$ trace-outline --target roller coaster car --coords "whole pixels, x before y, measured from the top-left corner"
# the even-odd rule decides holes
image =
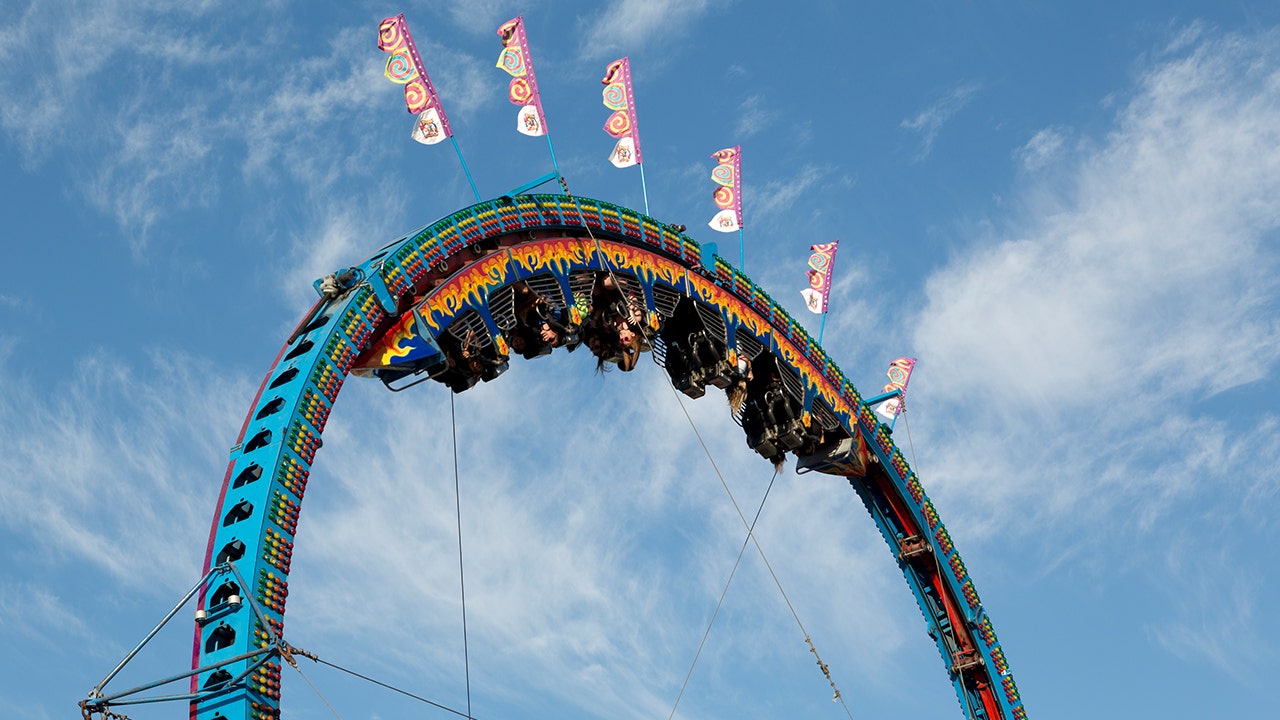
[[[399,365],[390,367],[374,369],[371,373],[393,391],[403,389],[414,383],[398,387],[393,387],[392,383],[407,377],[426,374],[429,378],[435,379],[450,369],[449,360],[442,354],[438,353],[422,359],[411,365]]]
[[[496,378],[508,369],[509,365],[505,360],[498,360],[485,357],[479,360],[479,366],[471,365],[452,365],[438,374],[431,377],[447,385],[455,394],[460,393],[476,385],[480,381],[488,382]]]
[[[801,420],[801,400],[786,391],[775,357],[770,353],[761,353],[753,362],[753,369],[746,387],[746,397],[742,413],[742,423],[749,447],[767,459],[776,459],[778,455],[801,448],[812,449],[821,438],[821,430],[807,428]]]
[[[674,386],[689,397],[695,399],[702,397],[705,393],[705,385],[710,384],[721,389],[727,389],[735,382],[737,370],[729,361],[724,342],[710,335],[690,298],[683,298],[673,315],[662,328],[661,336],[666,346],[665,366]]]
[[[801,474],[813,471],[828,474],[847,476],[862,476],[866,474],[865,460],[859,454],[859,444],[851,437],[845,437],[821,444],[808,453],[800,452],[796,458],[796,473]]]
[[[766,418],[762,412],[755,406],[749,403],[744,408],[742,419],[742,425],[745,433],[748,446],[764,457],[770,459],[777,456],[779,452],[776,432],[771,422],[771,418]]]
[[[742,418],[748,445],[762,456],[771,459],[783,452],[797,450],[809,440],[809,435],[800,418],[799,411],[799,402],[785,393],[780,380],[772,380],[761,391],[758,384],[754,384],[758,392],[752,393],[752,385],[748,386],[748,397],[744,406]]]
[[[455,393],[460,393],[474,386],[480,381],[488,382],[496,378],[508,369],[509,365],[505,357],[500,355],[490,336],[483,335],[487,342],[478,342],[473,339],[474,332],[468,332],[465,341],[458,339],[452,331],[452,327],[439,335],[438,340],[446,360],[445,366],[436,366],[434,373],[429,373],[430,377],[448,386]]]

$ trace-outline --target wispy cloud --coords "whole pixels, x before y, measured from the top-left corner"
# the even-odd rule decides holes
[[[456,0],[447,4],[447,12],[452,22],[457,26],[477,35],[494,33],[500,24],[519,14],[529,12],[529,3],[522,3],[517,0]],[[495,46],[497,41],[495,36]]]
[[[320,209],[330,207],[327,198],[336,184],[355,177],[376,185],[395,153],[389,145],[376,140],[384,114],[367,112],[370,107],[396,108],[397,87],[383,79],[377,61],[368,51],[368,28],[346,28],[311,52],[298,55],[288,47],[262,43],[233,49],[211,40],[217,28],[189,30],[206,6],[105,2],[65,17],[35,4],[0,36],[0,56],[15,58],[27,72],[6,73],[0,81],[0,127],[17,142],[28,170],[43,164],[55,148],[70,149],[84,160],[68,177],[88,203],[115,221],[136,257],[145,256],[159,224],[183,210],[214,207],[221,201],[220,168],[239,165],[246,184],[266,190],[287,181],[305,189]],[[429,40],[422,47],[430,55],[450,109],[464,111],[480,104],[483,93],[477,62]],[[139,82],[125,85],[111,107],[86,115],[86,109],[100,104],[104,77],[138,76]],[[251,67],[283,64],[289,67],[287,78],[274,73],[245,74]],[[35,60],[50,36],[54,45],[53,62]],[[224,12],[210,21],[213,26],[236,20]],[[43,29],[56,24],[62,29],[51,36]],[[404,134],[408,135],[409,117],[404,115]]]
[[[94,91],[110,68],[112,75],[130,64],[146,77],[145,64],[161,61],[180,67],[209,66],[232,55],[231,51],[181,30],[209,10],[210,3],[125,2],[108,0],[101,2],[76,2],[74,9],[32,3],[0,32],[0,56],[12,62],[0,82],[0,98],[4,99],[0,123],[17,141],[27,164],[38,163],[48,156],[50,146],[71,134],[90,140],[102,141],[95,133],[102,115],[88,113],[100,96]],[[153,89],[170,81],[152,76]]]
[[[187,108],[172,114],[155,115],[136,105],[117,118],[99,123],[99,131],[105,130],[116,151],[104,158],[93,178],[85,183],[84,191],[91,204],[113,218],[124,231],[134,254],[139,257],[146,251],[155,223],[160,217],[179,209],[210,206],[217,201],[220,187],[210,170],[213,144],[207,134],[196,130],[204,127],[208,119],[203,108]]]
[[[1035,171],[1053,162],[1060,154],[1066,139],[1065,129],[1050,126],[1039,131],[1023,146],[1015,151],[1014,157],[1020,161],[1025,169],[1029,171]]]
[[[1254,75],[1268,71],[1240,71],[1263,47],[1222,44],[1152,70],[1139,94],[1122,114],[1107,146],[1075,167],[1074,195],[1060,212],[1031,221],[1014,239],[1001,240],[958,258],[928,281],[928,302],[916,334],[944,385],[1041,403],[1083,406],[1142,390],[1161,400],[1169,393],[1216,392],[1260,377],[1280,354],[1280,336],[1273,325],[1253,311],[1276,299],[1275,258],[1265,243],[1280,213],[1274,105],[1276,92]]]
[[[766,181],[757,191],[749,184],[745,184],[743,192],[744,202],[744,215],[755,224],[771,222],[780,216],[789,215],[796,202],[831,173],[831,169],[810,165],[802,166],[793,176]]]
[[[55,628],[58,635],[85,638],[90,634],[84,621],[59,598],[44,588],[23,584],[0,588],[0,626],[10,628],[12,632],[23,634],[30,638],[35,638],[47,643],[53,643],[44,635]]]
[[[614,0],[589,22],[582,36],[584,42],[579,56],[585,60],[612,60],[613,56],[635,52],[645,47],[656,33],[679,35],[687,31],[687,26],[713,7],[722,4],[717,0]]]
[[[431,55],[429,62],[433,63],[429,72],[452,123],[462,123],[464,128],[468,117],[476,115],[480,109],[493,99],[495,88],[501,88],[505,85],[494,74],[494,67],[487,57],[483,59],[466,54],[443,44],[430,43]],[[492,55],[497,58],[497,51]]]
[[[747,138],[755,135],[769,128],[781,117],[781,113],[770,105],[761,95],[756,94],[749,97],[741,103],[736,114],[738,121],[733,133],[735,138]]]
[[[1217,669],[1247,682],[1261,681],[1253,667],[1274,651],[1256,630],[1260,623],[1263,584],[1260,578],[1232,561],[1227,548],[1218,548],[1208,552],[1187,547],[1190,538],[1178,538],[1170,545],[1167,566],[1176,591],[1173,596],[1173,622],[1164,621],[1147,628],[1151,639],[1175,656],[1191,662],[1206,660]]]
[[[315,300],[312,281],[355,263],[369,252],[371,238],[383,239],[393,237],[405,228],[395,226],[404,214],[408,201],[402,193],[397,193],[393,182],[385,180],[374,183],[349,197],[332,197],[320,191],[311,195],[315,216],[286,231],[289,241],[288,255],[281,261],[279,291],[303,308]]]
[[[371,113],[362,121],[357,109],[365,109],[382,100],[392,103],[399,88],[385,80],[378,65],[370,62],[362,41],[366,34],[349,27],[334,38],[327,53],[301,59],[288,83],[281,83],[272,78],[252,86],[252,100],[239,102],[233,112],[222,118],[223,123],[240,125],[231,130],[249,146],[242,168],[246,178],[267,180],[294,179],[306,182],[309,192],[324,189],[359,169],[359,164],[350,162],[351,156],[366,156],[370,149],[359,140],[362,130],[370,131],[374,120]],[[335,135],[354,140],[355,152],[333,153]]]
[[[219,190],[208,172],[210,153],[208,69],[238,54],[184,30],[209,10],[208,4],[106,2],[77,4],[75,10],[33,3],[0,34],[0,52],[10,69],[0,81],[0,126],[14,141],[26,170],[38,168],[60,148],[72,147],[82,163],[66,176],[86,195],[86,201],[117,221],[136,253],[144,249],[159,213],[206,204]],[[141,80],[128,93],[104,106],[104,87],[117,88],[116,79],[133,75]]]
[[[0,523],[39,542],[21,551],[26,560],[58,564],[72,560],[140,589],[189,583],[200,562],[199,551],[216,491],[207,481],[186,488],[185,478],[220,476],[226,452],[223,442],[238,426],[230,397],[249,397],[249,385],[219,377],[208,364],[178,354],[155,359],[142,377],[110,357],[86,357],[63,385],[38,390],[18,375],[0,372],[0,477]],[[227,432],[209,433],[209,427],[221,427]]]
[[[913,117],[902,120],[899,127],[918,133],[921,137],[920,148],[916,156],[916,160],[922,160],[930,154],[934,143],[943,126],[972,100],[975,95],[982,89],[982,85],[974,81],[969,81],[954,88],[933,104]]]
[[[1275,421],[1255,414],[1233,419],[1234,433],[1198,401],[1271,375],[1280,356],[1280,332],[1273,315],[1279,301],[1274,237],[1280,229],[1280,41],[1270,35],[1205,39],[1154,64],[1098,149],[1036,180],[1065,190],[1052,207],[1036,206],[1034,214],[956,256],[927,281],[927,303],[910,324],[922,362],[915,402],[956,409],[955,423],[969,430],[926,432],[932,445],[932,487],[953,508],[950,523],[968,535],[1052,530],[1056,547],[1100,551],[1101,538],[1123,538],[1135,554],[1156,554],[1152,533],[1172,515],[1217,499],[1204,485],[1241,477],[1256,488],[1260,465],[1239,456],[1244,437],[1256,438]],[[1167,645],[1180,653],[1200,652],[1214,664],[1237,663],[1203,638],[1219,630],[1234,638],[1248,621],[1254,588],[1240,584],[1227,627],[1185,628]],[[1252,442],[1254,450],[1274,458],[1274,444]],[[1213,547],[1193,548],[1210,564]],[[1033,184],[1026,194],[1044,201]]]

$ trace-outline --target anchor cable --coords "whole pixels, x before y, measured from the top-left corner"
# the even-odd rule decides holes
[[[460,503],[460,490],[455,401],[452,391],[450,397],[451,419],[453,446],[453,456],[455,480],[455,499],[457,523],[459,570],[464,648],[464,666],[466,690],[467,710],[466,716],[471,718],[471,695],[469,669],[469,651],[466,612],[465,587],[463,552],[462,525]]]
[[[790,600],[758,540],[752,531],[753,523],[748,523],[728,484],[715,462],[707,445],[674,386],[669,386],[708,458],[742,523],[747,529],[748,538],[755,546],[763,562],[802,633],[809,648],[816,658],[817,663],[833,690],[833,701],[838,701],[843,707],[850,720],[854,717],[846,704],[842,694],[832,679],[829,668],[822,660],[808,632],[805,628],[794,606]]]
[[[469,720],[477,720],[468,713],[462,712],[388,684],[325,660],[312,653],[290,645],[289,650],[291,654],[301,656],[344,673],[426,704]],[[296,664],[292,665],[297,668]]]
[[[816,648],[753,532],[755,522],[748,523],[725,479],[715,462],[707,445],[674,386],[669,383],[670,388],[710,462],[747,532],[747,537],[755,546],[805,639],[810,651],[814,654],[818,665],[833,690],[833,701],[839,701],[850,720],[853,716],[842,695],[831,676],[829,668],[820,657]],[[564,177],[560,176],[559,180],[564,193],[575,201],[582,224],[615,288],[621,292],[622,286],[615,275],[612,265],[604,253],[599,240],[594,234],[586,220],[578,201],[569,190]],[[640,332],[648,344],[652,345],[649,329],[646,323],[641,323]],[[653,356],[653,361],[657,365],[657,358]]]
[[[668,720],[673,718],[707,639],[721,607],[747,547],[750,537],[744,539],[716,606],[706,628],[674,704]],[[776,468],[751,524],[752,531],[759,518],[778,473]]]

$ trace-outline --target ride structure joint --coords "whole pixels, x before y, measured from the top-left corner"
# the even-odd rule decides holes
[[[903,392],[901,388],[898,388],[891,391],[880,394],[873,397],[864,399],[862,404],[865,406],[870,407],[895,397],[903,397]]]
[[[979,652],[975,648],[970,650],[953,653],[951,669],[953,673],[959,674],[971,669],[985,665]]]
[[[914,535],[909,537],[903,538],[899,541],[899,560],[906,562],[921,556],[932,554],[932,546],[926,537],[919,535]]]
[[[500,196],[500,199],[507,202],[513,202],[515,197],[529,192],[530,191],[554,180],[560,180],[563,186],[563,181],[558,172],[550,172],[515,188]]]
[[[715,260],[718,250],[717,244],[713,242],[710,242],[701,244],[700,263],[700,267],[707,272],[714,273],[715,269]]]
[[[389,315],[394,316],[398,315],[398,304],[394,295],[387,286],[380,270],[369,273],[367,282],[384,311]]]
[[[98,720],[131,720],[128,716],[116,713],[104,708],[89,708],[87,702],[83,700],[79,703],[82,713],[83,720],[95,720],[95,715]]]
[[[340,298],[348,293],[364,280],[364,273],[358,268],[343,268],[314,281],[313,286],[321,298],[330,301]]]

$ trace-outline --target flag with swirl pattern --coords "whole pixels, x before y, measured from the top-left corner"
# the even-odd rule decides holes
[[[500,26],[497,32],[504,46],[496,65],[512,76],[509,86],[509,101],[520,107],[517,117],[517,129],[520,133],[531,136],[542,136],[548,132],[521,15]]]
[[[384,74],[391,81],[404,86],[404,93],[407,110],[418,115],[411,137],[418,142],[429,145],[438,143],[451,136],[448,120],[437,94],[425,70],[403,14],[385,18],[379,26],[378,48],[389,54]]]
[[[805,299],[806,305],[810,311],[819,314],[827,313],[831,282],[832,268],[839,240],[837,239],[831,243],[811,245],[812,253],[808,262],[809,267],[808,276],[809,286],[801,292]]]
[[[718,185],[713,194],[713,200],[720,209],[708,224],[712,229],[722,232],[733,232],[742,228],[742,207],[740,191],[740,146],[719,150],[710,157],[718,160],[718,165],[713,169],[712,178]]]
[[[905,391],[917,359],[913,358],[902,357],[892,361],[887,372],[890,383],[884,386],[883,392],[891,392],[895,390]],[[894,420],[899,413],[903,411],[902,397],[894,397],[882,403],[874,411],[889,421]]]
[[[602,82],[606,86],[603,90],[603,104],[613,111],[603,129],[611,136],[618,139],[609,157],[610,162],[616,167],[623,168],[637,165],[642,163],[640,144],[629,63],[629,58],[624,57],[609,64]]]

